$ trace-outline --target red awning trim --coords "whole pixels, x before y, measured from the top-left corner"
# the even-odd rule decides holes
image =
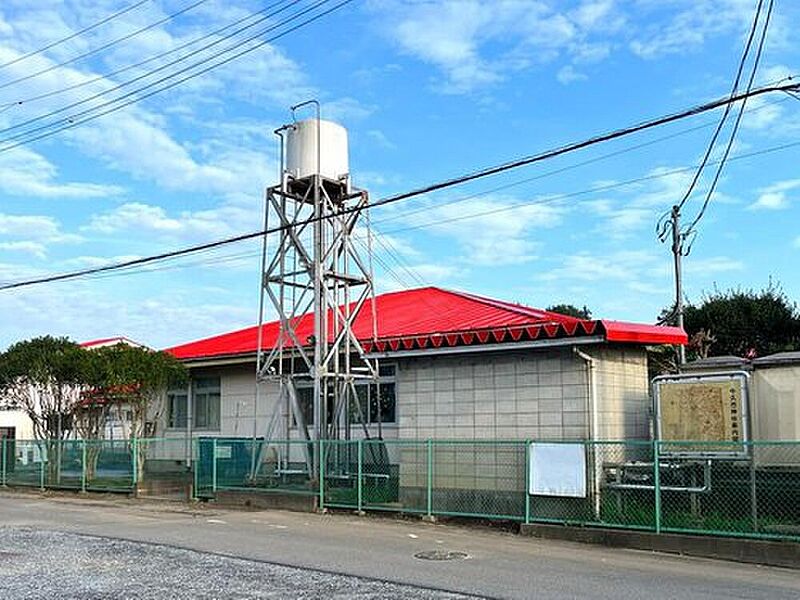
[[[492,336],[497,343],[502,342],[503,340],[506,336],[507,330],[505,329],[498,329],[492,331]]]
[[[459,338],[459,334],[446,334],[445,337],[448,345],[451,346],[455,346],[458,342]]]
[[[552,338],[556,336],[558,332],[559,328],[559,324],[543,324],[543,328],[547,336]]]
[[[412,338],[407,338],[402,340],[404,348],[409,350],[413,348],[415,340]]]
[[[579,323],[575,322],[573,323],[563,323],[562,325],[563,329],[568,336],[573,336],[577,330]]]
[[[597,321],[581,321],[581,327],[586,335],[592,335],[595,331],[597,327]]]

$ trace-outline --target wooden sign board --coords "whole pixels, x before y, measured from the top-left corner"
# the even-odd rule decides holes
[[[743,444],[748,438],[747,374],[738,372],[733,374],[678,376],[657,378],[654,382],[656,405],[658,438],[662,443],[662,453],[715,455],[741,454],[745,449]],[[685,442],[700,442],[696,445],[690,445]],[[710,442],[724,442],[717,445]]]

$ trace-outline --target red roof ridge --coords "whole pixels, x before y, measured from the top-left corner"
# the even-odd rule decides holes
[[[494,308],[499,308],[516,312],[521,315],[528,317],[539,318],[550,318],[555,322],[580,322],[585,320],[583,319],[532,307],[518,303],[509,302],[462,291],[439,288],[434,288],[444,292],[457,295],[467,299],[483,303]]]

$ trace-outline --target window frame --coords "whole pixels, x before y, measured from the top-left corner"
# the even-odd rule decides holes
[[[188,416],[189,401],[188,403],[189,390],[184,388],[175,388],[167,391],[167,421],[166,425],[168,430],[181,431],[188,429]],[[182,396],[183,402],[183,407],[184,421],[183,425],[177,425],[175,420],[173,418],[173,399]]]
[[[219,375],[203,375],[205,376],[193,378],[191,391],[192,397],[192,409],[191,422],[193,431],[203,431],[216,432],[221,431],[222,411],[222,377]],[[208,406],[208,398],[213,396],[216,393],[216,423],[208,424],[208,419],[209,413]],[[201,395],[205,397],[206,415],[206,423],[201,425],[198,419]],[[212,385],[202,392],[198,391],[198,385],[200,381],[216,380],[216,386]]]
[[[362,383],[356,382],[357,393],[359,388],[367,388],[368,391],[366,417],[366,427],[396,427],[399,423],[397,407],[397,363],[383,363],[379,365],[379,372],[385,368],[391,368],[391,374],[379,375],[377,384],[370,381],[364,380]],[[371,399],[369,393],[373,387],[377,386],[379,388],[385,385],[390,385],[394,386],[394,411],[393,409],[394,420],[382,422],[378,419],[372,420]],[[301,405],[301,410],[303,399],[301,398],[300,390],[312,389],[313,383],[304,381],[299,383],[297,387],[298,393],[298,401]],[[313,407],[311,411],[303,411],[309,413],[310,418],[306,419],[306,426],[313,426]],[[291,429],[297,429],[297,425],[293,415],[294,407],[291,408]],[[354,421],[351,413],[350,420],[350,425],[358,425],[357,415]]]

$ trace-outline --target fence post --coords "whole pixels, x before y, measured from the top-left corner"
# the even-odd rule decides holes
[[[45,487],[45,452],[42,446],[39,446],[40,452],[40,490],[44,491]]]
[[[757,449],[754,442],[749,443],[750,450],[749,463],[751,495],[751,515],[753,526],[753,533],[758,533],[759,528],[758,517],[757,488],[757,478],[755,466],[755,454]]]
[[[531,516],[531,504],[530,487],[531,483],[530,474],[530,454],[531,440],[525,440],[525,486],[524,492],[525,496],[525,524],[529,524]]]
[[[190,450],[192,453],[192,459],[189,467],[192,469],[193,482],[192,491],[192,500],[198,501],[199,473],[200,455],[199,440],[195,438],[191,440]]]
[[[653,443],[654,469],[654,507],[655,531],[657,534],[661,533],[661,501],[660,478],[660,442],[656,439]]]
[[[326,459],[324,451],[324,441],[321,437],[317,442],[319,446],[318,450],[319,454],[319,511],[324,511],[324,489],[325,467],[325,461]]]
[[[426,443],[427,449],[427,471],[426,494],[426,502],[427,512],[426,516],[430,519],[432,518],[432,498],[433,476],[433,441],[429,438]]]
[[[135,436],[131,438],[132,456],[132,485],[134,494],[136,494],[138,487],[138,481],[139,477],[138,468],[138,440]]]
[[[358,438],[357,445],[357,510],[360,515],[363,511],[363,484],[362,486],[363,478],[363,440]]]
[[[216,494],[217,488],[217,438],[213,438],[212,441],[212,492]]]
[[[86,483],[87,485],[86,476],[86,471],[87,453],[86,442],[85,438],[82,442],[82,458],[81,462],[82,466],[81,481],[81,491],[86,493]]]
[[[7,440],[5,436],[0,439],[0,451],[2,455],[0,459],[2,462],[2,481],[1,483],[2,487],[6,487],[7,483]]]

